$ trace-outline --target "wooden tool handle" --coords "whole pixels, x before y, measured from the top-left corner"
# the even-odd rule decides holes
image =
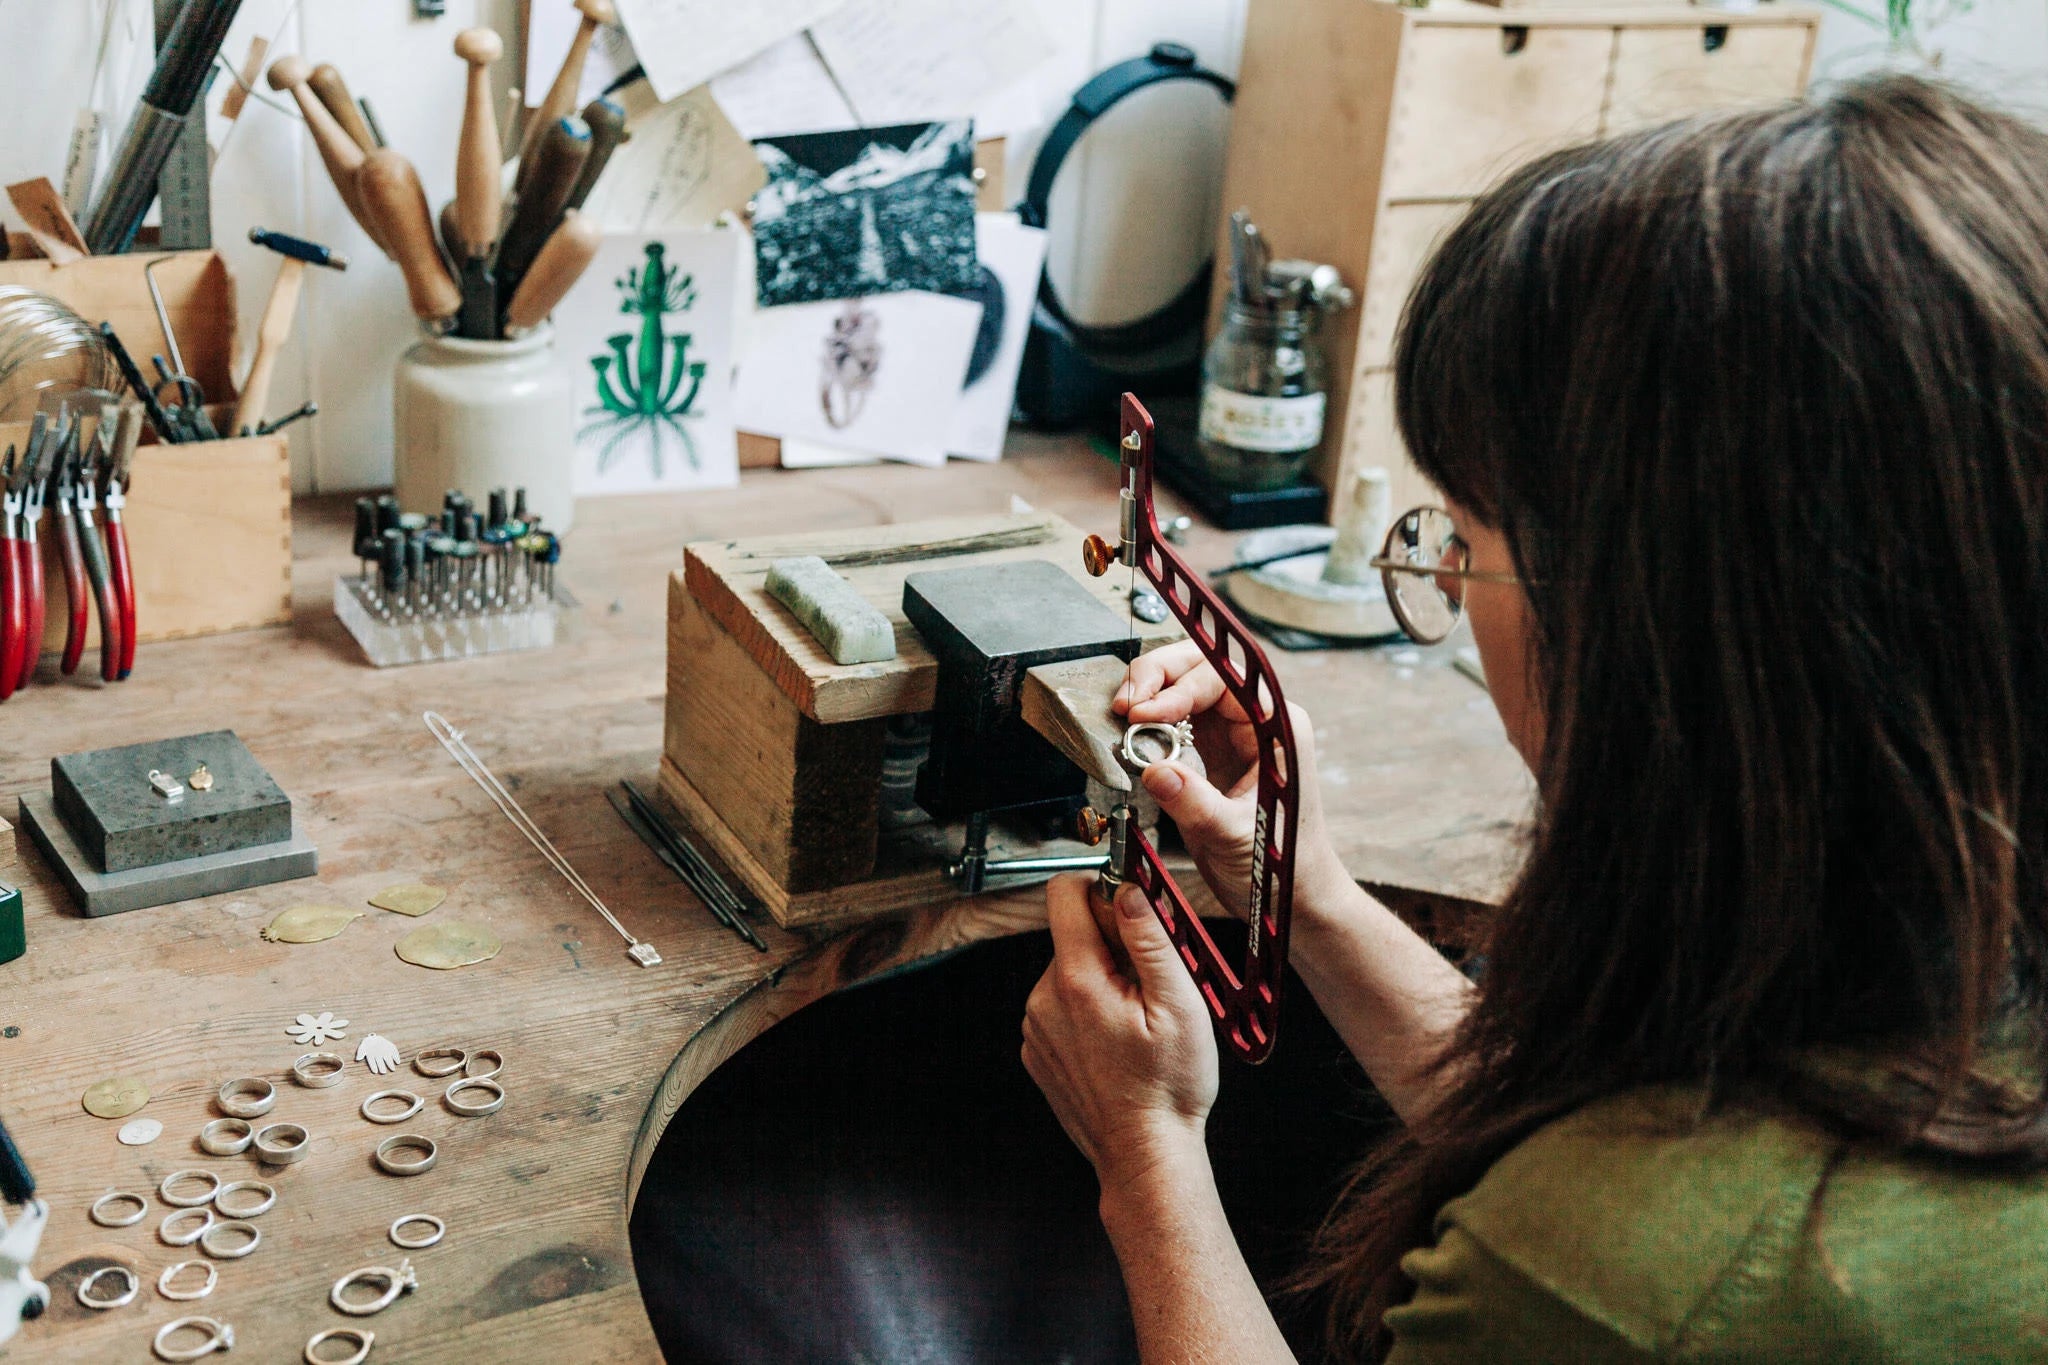
[[[376,140],[349,91],[339,69],[330,63],[322,63],[311,70],[307,84],[346,134],[366,153],[376,148]]]
[[[500,288],[514,294],[539,250],[561,220],[567,200],[591,147],[590,131],[581,119],[573,115],[557,119],[536,146],[528,162],[534,173],[527,188],[519,192],[510,221],[504,231],[497,251],[496,274]]]
[[[507,309],[505,321],[508,332],[524,331],[538,325],[552,311],[589,265],[602,241],[602,230],[593,218],[572,209],[549,237],[527,271]]]
[[[522,143],[515,188],[523,195],[534,172],[532,153],[543,135],[559,119],[572,111],[590,46],[599,27],[616,21],[616,10],[611,0],[576,0],[575,8],[583,15],[560,69],[546,95],[530,116]]]
[[[283,258],[258,328],[255,354],[235,408],[228,435],[235,436],[261,419],[277,357],[288,340],[300,293],[306,262],[288,256]]]
[[[266,78],[273,90],[289,91],[299,106],[313,140],[341,200],[355,220],[387,256],[391,251],[365,212],[356,181],[365,156],[364,150],[349,136],[310,87],[311,69],[301,56],[288,55],[271,64]]]
[[[502,39],[489,28],[471,28],[457,34],[453,50],[467,65],[467,98],[457,147],[455,217],[457,237],[447,244],[458,259],[486,256],[497,235],[502,199],[500,144],[487,69],[502,53]]]
[[[368,154],[356,180],[365,209],[383,232],[389,253],[403,271],[414,315],[432,323],[452,318],[460,309],[461,295],[437,248],[433,223],[416,170],[403,155],[387,147]]]
[[[616,148],[629,139],[624,107],[611,98],[601,97],[588,102],[581,114],[591,133],[590,150],[565,202],[566,209],[578,209],[584,205]]]

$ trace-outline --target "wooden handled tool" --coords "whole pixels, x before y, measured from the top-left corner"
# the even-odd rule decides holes
[[[581,114],[591,133],[591,147],[566,201],[566,209],[578,209],[583,206],[616,148],[630,137],[626,125],[626,113],[622,105],[607,96],[589,101]]]
[[[561,219],[570,193],[587,158],[591,143],[590,130],[581,118],[573,115],[557,119],[534,147],[527,163],[533,170],[526,188],[520,192],[499,245],[495,275],[501,292],[515,293],[538,251]]]
[[[572,112],[589,49],[598,28],[616,21],[616,11],[612,0],[575,0],[575,7],[582,17],[559,72],[544,98],[532,113],[522,145],[515,187],[523,197],[536,171],[533,155],[538,144],[557,120]]]
[[[366,153],[342,127],[310,87],[311,68],[301,56],[287,55],[272,63],[267,74],[267,82],[274,90],[289,91],[297,102],[325,166],[345,207],[366,233],[388,256],[392,252],[365,211],[356,179]]]
[[[260,322],[254,359],[236,405],[228,435],[239,435],[257,422],[265,405],[277,357],[289,337],[307,263],[345,271],[348,258],[310,242],[258,227],[250,229],[250,241],[282,253],[283,259]]]
[[[488,67],[502,55],[503,40],[489,28],[472,28],[461,31],[454,40],[454,53],[467,64],[467,98],[457,146],[455,216],[456,238],[447,244],[457,260],[486,256],[497,237],[502,200],[500,143],[488,80]]]
[[[589,265],[602,242],[602,229],[594,219],[573,209],[568,211],[532,262],[506,309],[505,328],[508,336],[534,328],[547,317]]]
[[[379,145],[336,66],[330,63],[322,63],[311,70],[307,84],[348,136],[366,153]]]
[[[387,252],[398,264],[406,280],[410,303],[417,318],[440,325],[455,317],[461,306],[461,294],[437,247],[434,226],[416,170],[402,154],[386,147],[366,155],[357,182],[364,208],[384,236]]]

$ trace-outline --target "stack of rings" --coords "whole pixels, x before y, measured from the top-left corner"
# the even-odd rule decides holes
[[[217,1319],[203,1316],[188,1316],[166,1323],[154,1336],[152,1347],[159,1359],[168,1362],[187,1362],[197,1360],[216,1351],[229,1351],[235,1342],[231,1326]],[[183,1330],[198,1330],[207,1333],[207,1339],[199,1344],[187,1347],[174,1347],[168,1344],[171,1338]]]
[[[251,1119],[265,1115],[274,1107],[276,1096],[275,1088],[271,1083],[260,1078],[240,1078],[222,1083],[217,1092],[216,1101],[223,1114],[236,1118]]]
[[[135,1299],[140,1289],[140,1282],[135,1272],[125,1265],[116,1263],[100,1267],[89,1274],[79,1283],[76,1292],[77,1301],[87,1309],[106,1310],[124,1306]],[[109,1275],[119,1275],[125,1282],[125,1288],[112,1298],[97,1298],[92,1295],[93,1288],[102,1277]]]
[[[201,1129],[198,1141],[202,1149],[210,1154],[224,1156],[240,1154],[250,1146],[254,1131],[247,1120],[237,1117],[227,1117],[210,1121]]]
[[[394,1124],[406,1121],[419,1113],[425,1105],[421,1097],[403,1089],[389,1089],[374,1093],[364,1099],[360,1107],[361,1117],[375,1124]],[[399,1112],[376,1112],[375,1106],[393,1100],[400,1101],[403,1106]]]
[[[207,1297],[215,1287],[218,1279],[217,1268],[208,1260],[187,1260],[173,1264],[161,1274],[157,1283],[158,1293],[165,1299],[175,1301],[192,1301]],[[205,1273],[205,1283],[197,1289],[173,1289],[172,1283],[180,1273],[193,1266],[199,1266]]]
[[[292,1164],[302,1159],[307,1153],[310,1135],[303,1126],[283,1122],[269,1125],[254,1134],[252,1146],[262,1162],[274,1165]]]
[[[327,1088],[340,1084],[347,1064],[339,1054],[323,1051],[314,1051],[303,1054],[292,1063],[291,1070],[294,1080],[302,1086],[310,1088]]]
[[[482,1116],[497,1112],[505,1104],[505,1091],[495,1080],[484,1077],[462,1079],[450,1085],[443,1096],[444,1102],[452,1112],[467,1117]],[[474,1092],[488,1096],[483,1100],[457,1098],[464,1092]]]
[[[386,1172],[395,1176],[414,1176],[431,1169],[437,1161],[438,1151],[436,1144],[426,1136],[410,1133],[399,1133],[379,1143],[374,1152],[375,1163]],[[413,1151],[421,1154],[408,1159],[399,1154],[408,1151]]]
[[[362,1365],[367,1358],[374,1339],[374,1333],[353,1327],[337,1327],[324,1330],[311,1337],[305,1347],[303,1358],[307,1365]],[[320,1355],[317,1348],[329,1340],[349,1341],[357,1349],[345,1356]]]

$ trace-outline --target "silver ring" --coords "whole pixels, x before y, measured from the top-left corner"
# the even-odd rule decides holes
[[[495,1077],[502,1069],[504,1061],[501,1053],[494,1049],[484,1049],[471,1054],[466,1058],[462,1067],[463,1077],[472,1080],[484,1079]],[[474,1071],[470,1070],[470,1064],[487,1057],[492,1060],[488,1070]]]
[[[211,1203],[221,1189],[221,1182],[213,1172],[201,1169],[187,1169],[176,1171],[165,1177],[158,1187],[159,1198],[168,1205],[179,1208],[199,1207]],[[205,1193],[196,1197],[189,1195],[175,1195],[172,1191],[174,1186],[183,1182],[200,1178],[209,1183]]]
[[[435,1216],[422,1214],[408,1214],[397,1219],[390,1227],[388,1235],[393,1244],[404,1249],[424,1249],[435,1245],[444,1237],[446,1229],[444,1221]],[[401,1229],[408,1225],[422,1223],[431,1225],[432,1231],[424,1236],[405,1237],[401,1235]]]
[[[252,1223],[243,1220],[235,1219],[215,1223],[206,1229],[200,1239],[200,1246],[207,1256],[217,1259],[237,1259],[249,1256],[261,1242],[261,1231]],[[215,1239],[230,1232],[246,1234],[248,1239],[244,1244],[232,1247],[217,1246]]]
[[[290,1164],[301,1160],[307,1153],[310,1135],[302,1125],[281,1122],[269,1125],[255,1134],[252,1145],[260,1161],[274,1165]]]
[[[210,1121],[201,1129],[198,1140],[200,1147],[209,1154],[227,1156],[240,1154],[250,1146],[254,1130],[247,1120],[236,1117],[226,1117]]]
[[[374,1339],[374,1333],[352,1327],[337,1327],[324,1330],[310,1338],[305,1348],[303,1359],[307,1365],[362,1365],[367,1358]],[[330,1340],[349,1340],[355,1344],[356,1350],[348,1356],[323,1356],[317,1353],[317,1347]]]
[[[216,1220],[211,1207],[188,1207],[177,1209],[165,1216],[159,1227],[159,1237],[167,1246],[187,1246],[199,1241]],[[189,1232],[172,1232],[172,1224],[196,1216],[200,1219],[198,1225]]]
[[[397,1268],[374,1266],[360,1268],[350,1272],[335,1283],[330,1294],[330,1303],[340,1312],[353,1316],[371,1316],[389,1306],[401,1296],[417,1287],[417,1277],[408,1258],[401,1260]],[[382,1282],[386,1288],[373,1299],[363,1302],[347,1300],[344,1292],[353,1285]]]
[[[203,1316],[190,1316],[172,1320],[157,1331],[151,1348],[160,1360],[174,1363],[198,1360],[216,1351],[229,1351],[235,1342],[231,1326],[217,1319]],[[196,1346],[174,1348],[167,1345],[167,1340],[179,1330],[198,1329],[208,1332],[208,1340]]]
[[[231,1182],[220,1187],[213,1199],[213,1205],[220,1214],[226,1218],[240,1220],[252,1219],[270,1210],[278,1200],[276,1188],[263,1180],[244,1179]],[[253,1207],[233,1209],[228,1207],[229,1196],[244,1191],[260,1191],[261,1198]]]
[[[339,1054],[323,1051],[312,1051],[302,1055],[291,1064],[291,1071],[294,1079],[299,1085],[310,1088],[328,1088],[339,1084],[344,1077],[346,1062]],[[314,1067],[333,1069],[315,1072]]]
[[[488,1078],[460,1080],[450,1085],[442,1098],[450,1110],[465,1117],[482,1116],[497,1112],[505,1104],[505,1090],[496,1081]],[[483,1102],[457,1100],[457,1093],[469,1090],[488,1092],[493,1097]]]
[[[403,1122],[417,1115],[425,1105],[420,1096],[401,1089],[390,1089],[377,1092],[365,1098],[360,1107],[361,1117],[375,1124],[394,1124]],[[402,1112],[388,1114],[373,1113],[373,1106],[388,1099],[401,1099],[408,1103]]]
[[[1192,742],[1192,727],[1187,723],[1143,722],[1130,725],[1127,729],[1121,747],[1121,755],[1125,763],[1135,770],[1141,771],[1153,763],[1175,761],[1186,746]],[[1141,755],[1133,747],[1138,738],[1148,735],[1162,736],[1169,746],[1164,756],[1148,758]]]
[[[268,1081],[260,1078],[244,1077],[223,1083],[217,1092],[216,1101],[223,1114],[236,1118],[251,1119],[265,1115],[274,1107],[276,1096],[275,1087]]]
[[[76,1296],[79,1303],[89,1309],[104,1310],[122,1307],[133,1301],[140,1291],[140,1281],[134,1271],[125,1265],[116,1263],[100,1267],[85,1277],[77,1286]],[[126,1288],[110,1300],[91,1297],[91,1290],[100,1278],[110,1274],[117,1274],[126,1280]]]
[[[217,1284],[218,1274],[216,1267],[208,1260],[185,1260],[170,1266],[161,1274],[157,1283],[157,1291],[163,1298],[174,1301],[192,1301],[204,1298],[211,1293]],[[176,1290],[170,1287],[174,1279],[182,1272],[193,1265],[204,1269],[206,1280],[202,1287],[195,1290]]]
[[[423,1076],[436,1079],[444,1078],[463,1070],[467,1060],[467,1054],[463,1049],[451,1047],[437,1047],[424,1050],[416,1054],[413,1064],[416,1071]]]
[[[94,1223],[111,1228],[131,1226],[141,1221],[148,1213],[148,1202],[144,1196],[117,1190],[110,1190],[94,1202],[89,1211],[89,1216]],[[132,1215],[124,1217],[107,1213],[103,1208],[111,1201],[127,1201],[136,1204],[136,1209]]]
[[[395,1176],[414,1176],[431,1169],[438,1159],[438,1148],[431,1139],[418,1134],[400,1133],[387,1138],[378,1144],[374,1153],[376,1164],[386,1172]],[[394,1155],[408,1149],[418,1151],[424,1154],[410,1161]]]

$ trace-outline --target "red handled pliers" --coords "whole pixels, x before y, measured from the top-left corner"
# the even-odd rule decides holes
[[[66,438],[69,428],[61,411],[54,434],[45,414],[36,414],[26,448],[18,454],[10,448],[7,459],[4,492],[0,492],[0,514],[4,514],[4,525],[0,525],[0,700],[4,700],[29,679],[40,656],[43,615],[43,574],[36,534],[43,508],[43,485],[37,476],[46,452]]]
[[[67,635],[59,666],[64,676],[74,675],[82,657],[89,616],[84,560],[75,515],[79,461],[77,450],[76,432],[59,450],[50,478],[50,497],[55,506],[54,526],[57,538],[68,609]]]
[[[134,575],[122,513],[125,502],[124,490],[129,482],[133,455],[139,439],[142,413],[138,407],[123,405],[118,416],[108,473],[104,525],[113,599],[120,619],[120,643],[115,680],[125,680],[132,673],[137,643],[137,605]]]
[[[90,454],[80,450],[76,490],[75,522],[83,561],[98,606],[101,628],[103,682],[118,681],[123,638],[121,628],[122,618],[112,586],[107,555],[93,517],[98,505],[98,481],[102,464],[111,465],[112,434],[102,425]]]

